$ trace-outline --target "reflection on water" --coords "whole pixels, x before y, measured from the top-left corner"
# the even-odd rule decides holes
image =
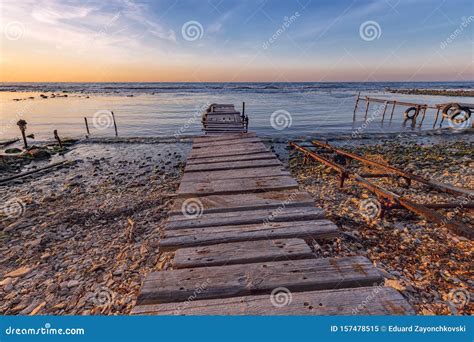
[[[101,90],[87,91],[87,87],[83,85],[79,92],[64,92],[49,88],[49,92],[5,91],[0,92],[0,141],[18,136],[19,132],[16,122],[21,116],[28,122],[28,134],[34,133],[38,140],[52,139],[54,128],[64,137],[83,137],[86,133],[84,117],[88,118],[89,127],[91,135],[99,137],[114,136],[113,122],[102,112],[102,118],[93,115],[99,111],[113,110],[117,123],[119,135],[124,137],[139,136],[172,136],[176,134],[197,134],[201,132],[200,111],[207,104],[215,102],[236,104],[237,110],[241,110],[242,101],[245,101],[246,114],[250,117],[249,129],[263,136],[302,135],[333,132],[349,133],[353,132],[376,133],[418,129],[410,124],[403,124],[403,112],[405,108],[401,106],[396,109],[390,124],[388,114],[382,124],[381,104],[371,104],[367,117],[367,122],[363,122],[365,111],[365,103],[361,101],[357,115],[358,121],[353,125],[352,119],[356,93],[362,88],[342,86],[308,88],[307,84],[297,84],[297,88],[291,88],[290,84],[284,88],[240,84],[238,89],[227,88],[223,89],[203,89],[172,87],[161,92],[154,87],[143,91],[138,87],[128,86],[126,91],[118,91],[116,87],[113,91]],[[431,104],[451,102],[474,102],[471,98],[462,98],[438,96],[415,96],[386,93],[382,89],[378,90],[371,86],[371,90],[362,90],[362,94],[389,99]],[[287,111],[291,116],[290,125],[281,130],[273,128],[270,121],[272,113],[279,110]],[[436,111],[430,108],[427,112],[422,129],[431,129]],[[51,90],[60,96],[51,97]],[[42,93],[49,98],[39,97]]]

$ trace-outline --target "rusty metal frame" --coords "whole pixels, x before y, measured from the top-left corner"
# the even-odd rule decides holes
[[[321,156],[316,153],[298,145],[296,143],[290,142],[291,147],[307,156],[324,164],[339,173],[341,178],[340,185],[342,187],[345,179],[350,179],[363,187],[374,193],[380,201],[382,208],[382,217],[386,210],[403,208],[407,209],[427,219],[443,225],[459,234],[474,240],[474,229],[468,227],[453,220],[447,218],[436,211],[431,209],[426,205],[416,203],[404,197],[398,195],[377,185],[370,182],[356,173],[351,171],[340,165]],[[458,208],[470,208],[474,207],[474,203],[470,202]],[[434,208],[440,208],[440,204],[436,204]],[[449,208],[452,208],[453,203],[449,203]]]
[[[326,143],[313,139],[312,144],[316,146],[325,148],[335,153],[358,161],[362,163],[393,174],[403,177],[411,184],[411,181],[415,181],[421,183],[439,191],[449,193],[456,196],[465,196],[474,197],[474,190],[453,186],[453,185],[435,182],[402,170],[390,165],[380,163],[343,150],[338,149]]]

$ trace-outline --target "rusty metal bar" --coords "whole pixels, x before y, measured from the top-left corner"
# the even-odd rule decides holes
[[[435,182],[413,174],[399,169],[389,165],[382,164],[378,162],[366,159],[358,155],[352,153],[337,149],[330,145],[326,143],[315,140],[311,141],[314,145],[326,148],[336,153],[359,161],[367,165],[373,166],[377,168],[385,171],[392,172],[407,179],[416,181],[443,192],[446,192],[455,195],[467,196],[474,197],[474,190],[463,188],[457,187],[452,185]]]
[[[307,155],[316,160],[317,160],[334,169],[340,173],[343,171],[344,175],[341,174],[341,185],[344,179],[351,179],[361,186],[373,192],[384,203],[384,207],[388,208],[393,207],[400,206],[426,218],[427,219],[443,225],[457,233],[472,239],[474,238],[474,229],[468,227],[448,219],[442,215],[435,211],[396,194],[372,183],[355,173],[348,170],[341,166],[321,157],[315,153],[292,142],[290,142],[290,146]]]
[[[450,202],[446,203],[427,203],[419,204],[428,208],[433,209],[455,209],[459,208],[460,210],[463,209],[474,209],[474,202],[469,202],[465,203],[461,202]],[[399,209],[403,208],[402,206],[398,206],[396,205],[391,207],[391,209]]]
[[[362,177],[365,178],[383,178],[392,177],[395,175],[388,173],[364,173],[359,175]]]

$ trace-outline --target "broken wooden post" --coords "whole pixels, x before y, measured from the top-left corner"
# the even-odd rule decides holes
[[[368,97],[366,97],[366,104],[365,116],[364,118],[366,122],[368,112],[369,106],[370,101]]]
[[[385,101],[383,114],[382,118],[382,122],[383,124],[384,120],[388,104],[388,101]]]
[[[357,96],[357,97],[354,110],[353,115],[353,122],[357,121],[356,120],[356,113],[358,106],[358,105],[360,98],[360,91]]]
[[[392,122],[392,118],[393,118],[394,111],[396,104],[396,100],[394,100],[393,103],[393,105],[390,118],[390,122]]]
[[[86,136],[87,138],[90,134],[88,123],[87,119],[88,118],[84,117],[87,134]]]
[[[115,132],[115,136],[118,137],[118,133],[117,128],[115,117],[113,111],[111,111],[111,113],[113,120]]]
[[[27,123],[25,120],[21,119],[17,122],[18,127],[19,126],[22,136],[24,144],[24,148],[27,149],[28,147],[27,141],[26,138],[26,133],[25,135]]]
[[[54,137],[57,141],[61,149],[63,148],[63,145],[61,140],[59,136],[58,135],[57,130],[54,130]]]
[[[246,117],[245,116],[245,102],[243,102],[242,105],[242,118]]]

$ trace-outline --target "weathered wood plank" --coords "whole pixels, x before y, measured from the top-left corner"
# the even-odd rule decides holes
[[[289,238],[300,238],[307,239],[311,238],[318,239],[330,239],[338,236],[338,228],[330,220],[313,220],[311,221],[283,222],[271,222],[267,224],[229,226],[188,229],[166,230],[163,237],[160,242],[160,248],[164,250],[172,250],[178,248],[209,245],[222,243],[248,241]]]
[[[286,176],[273,176],[264,178],[256,177],[254,178],[217,180],[208,182],[181,182],[180,186],[177,192],[178,196],[200,196],[220,194],[226,194],[250,192],[256,192],[271,191],[285,189],[294,189],[298,188],[298,184],[292,177]]]
[[[256,137],[251,137],[249,138],[244,138],[240,139],[237,143],[235,140],[226,140],[219,142],[218,146],[238,145],[243,144],[261,143],[261,139]],[[192,148],[194,149],[211,148],[216,147],[216,142],[198,143],[197,142],[193,144]]]
[[[225,195],[212,195],[198,198],[201,203],[203,212],[207,213],[224,212],[233,212],[257,209],[275,209],[281,207],[283,202],[286,207],[300,207],[309,206],[314,207],[314,202],[312,198],[308,193],[294,190],[284,190],[282,191]],[[183,215],[183,204],[186,198],[176,198],[173,203],[170,215]]]
[[[300,239],[279,239],[277,240],[269,240],[251,241],[235,243],[227,243],[216,245],[200,247],[178,249],[175,254],[173,263],[174,269],[183,268],[189,268],[241,264],[263,262],[285,260],[294,260],[314,257],[310,248],[304,240]]]
[[[263,152],[268,152],[268,149],[263,144],[259,144],[253,143],[255,144],[241,144],[243,145],[228,147],[232,145],[227,146],[211,148],[200,149],[192,150],[188,157],[190,159],[202,158],[211,157],[215,157],[220,156],[245,154]],[[240,153],[245,152],[247,153]]]
[[[264,160],[250,160],[230,162],[223,162],[208,164],[195,164],[187,165],[185,169],[186,172],[196,172],[218,170],[241,169],[261,167],[272,166],[281,166],[282,164],[279,160],[275,159],[268,159]]]
[[[188,165],[201,164],[218,163],[236,161],[256,160],[271,159],[276,159],[275,155],[270,152],[257,152],[249,154],[229,156],[213,157],[215,156],[209,157],[204,157],[193,159],[188,159],[186,163]]]
[[[246,169],[244,173],[240,170],[222,170],[203,172],[200,173],[196,172],[185,173],[181,179],[182,182],[203,182],[215,180],[226,179],[248,178],[257,177],[282,176],[290,176],[290,172],[286,171],[281,167],[267,167],[263,168],[252,168]]]
[[[291,293],[291,297],[283,297],[283,299],[288,298],[287,305],[277,306],[273,305],[269,295],[246,296],[221,299],[212,299],[172,303],[141,305],[135,307],[130,314],[137,315],[415,315],[415,312],[399,292],[392,288],[376,286],[346,289],[326,290]]]
[[[226,134],[222,135],[210,136],[204,136],[196,137],[193,139],[193,143],[212,142],[222,141],[237,140],[245,138],[253,137],[257,137],[255,132],[250,132],[248,133]]]
[[[175,229],[188,229],[205,227],[228,226],[255,224],[266,224],[269,222],[288,222],[305,221],[315,219],[321,219],[325,217],[324,210],[314,207],[294,207],[286,208],[283,203],[278,209],[262,209],[237,212],[207,213],[203,210],[202,216],[195,218],[183,215],[178,215],[170,216],[166,225],[167,231]]]
[[[153,272],[146,277],[137,300],[137,304],[150,304],[185,301],[192,295],[198,300],[241,296],[253,294],[270,294],[273,289],[280,287],[284,287],[293,292],[366,286],[380,283],[383,279],[380,274],[367,258],[357,256],[353,257],[280,261],[252,264],[204,267],[196,269],[182,269],[167,271]],[[201,287],[205,289],[197,294],[196,289]]]

